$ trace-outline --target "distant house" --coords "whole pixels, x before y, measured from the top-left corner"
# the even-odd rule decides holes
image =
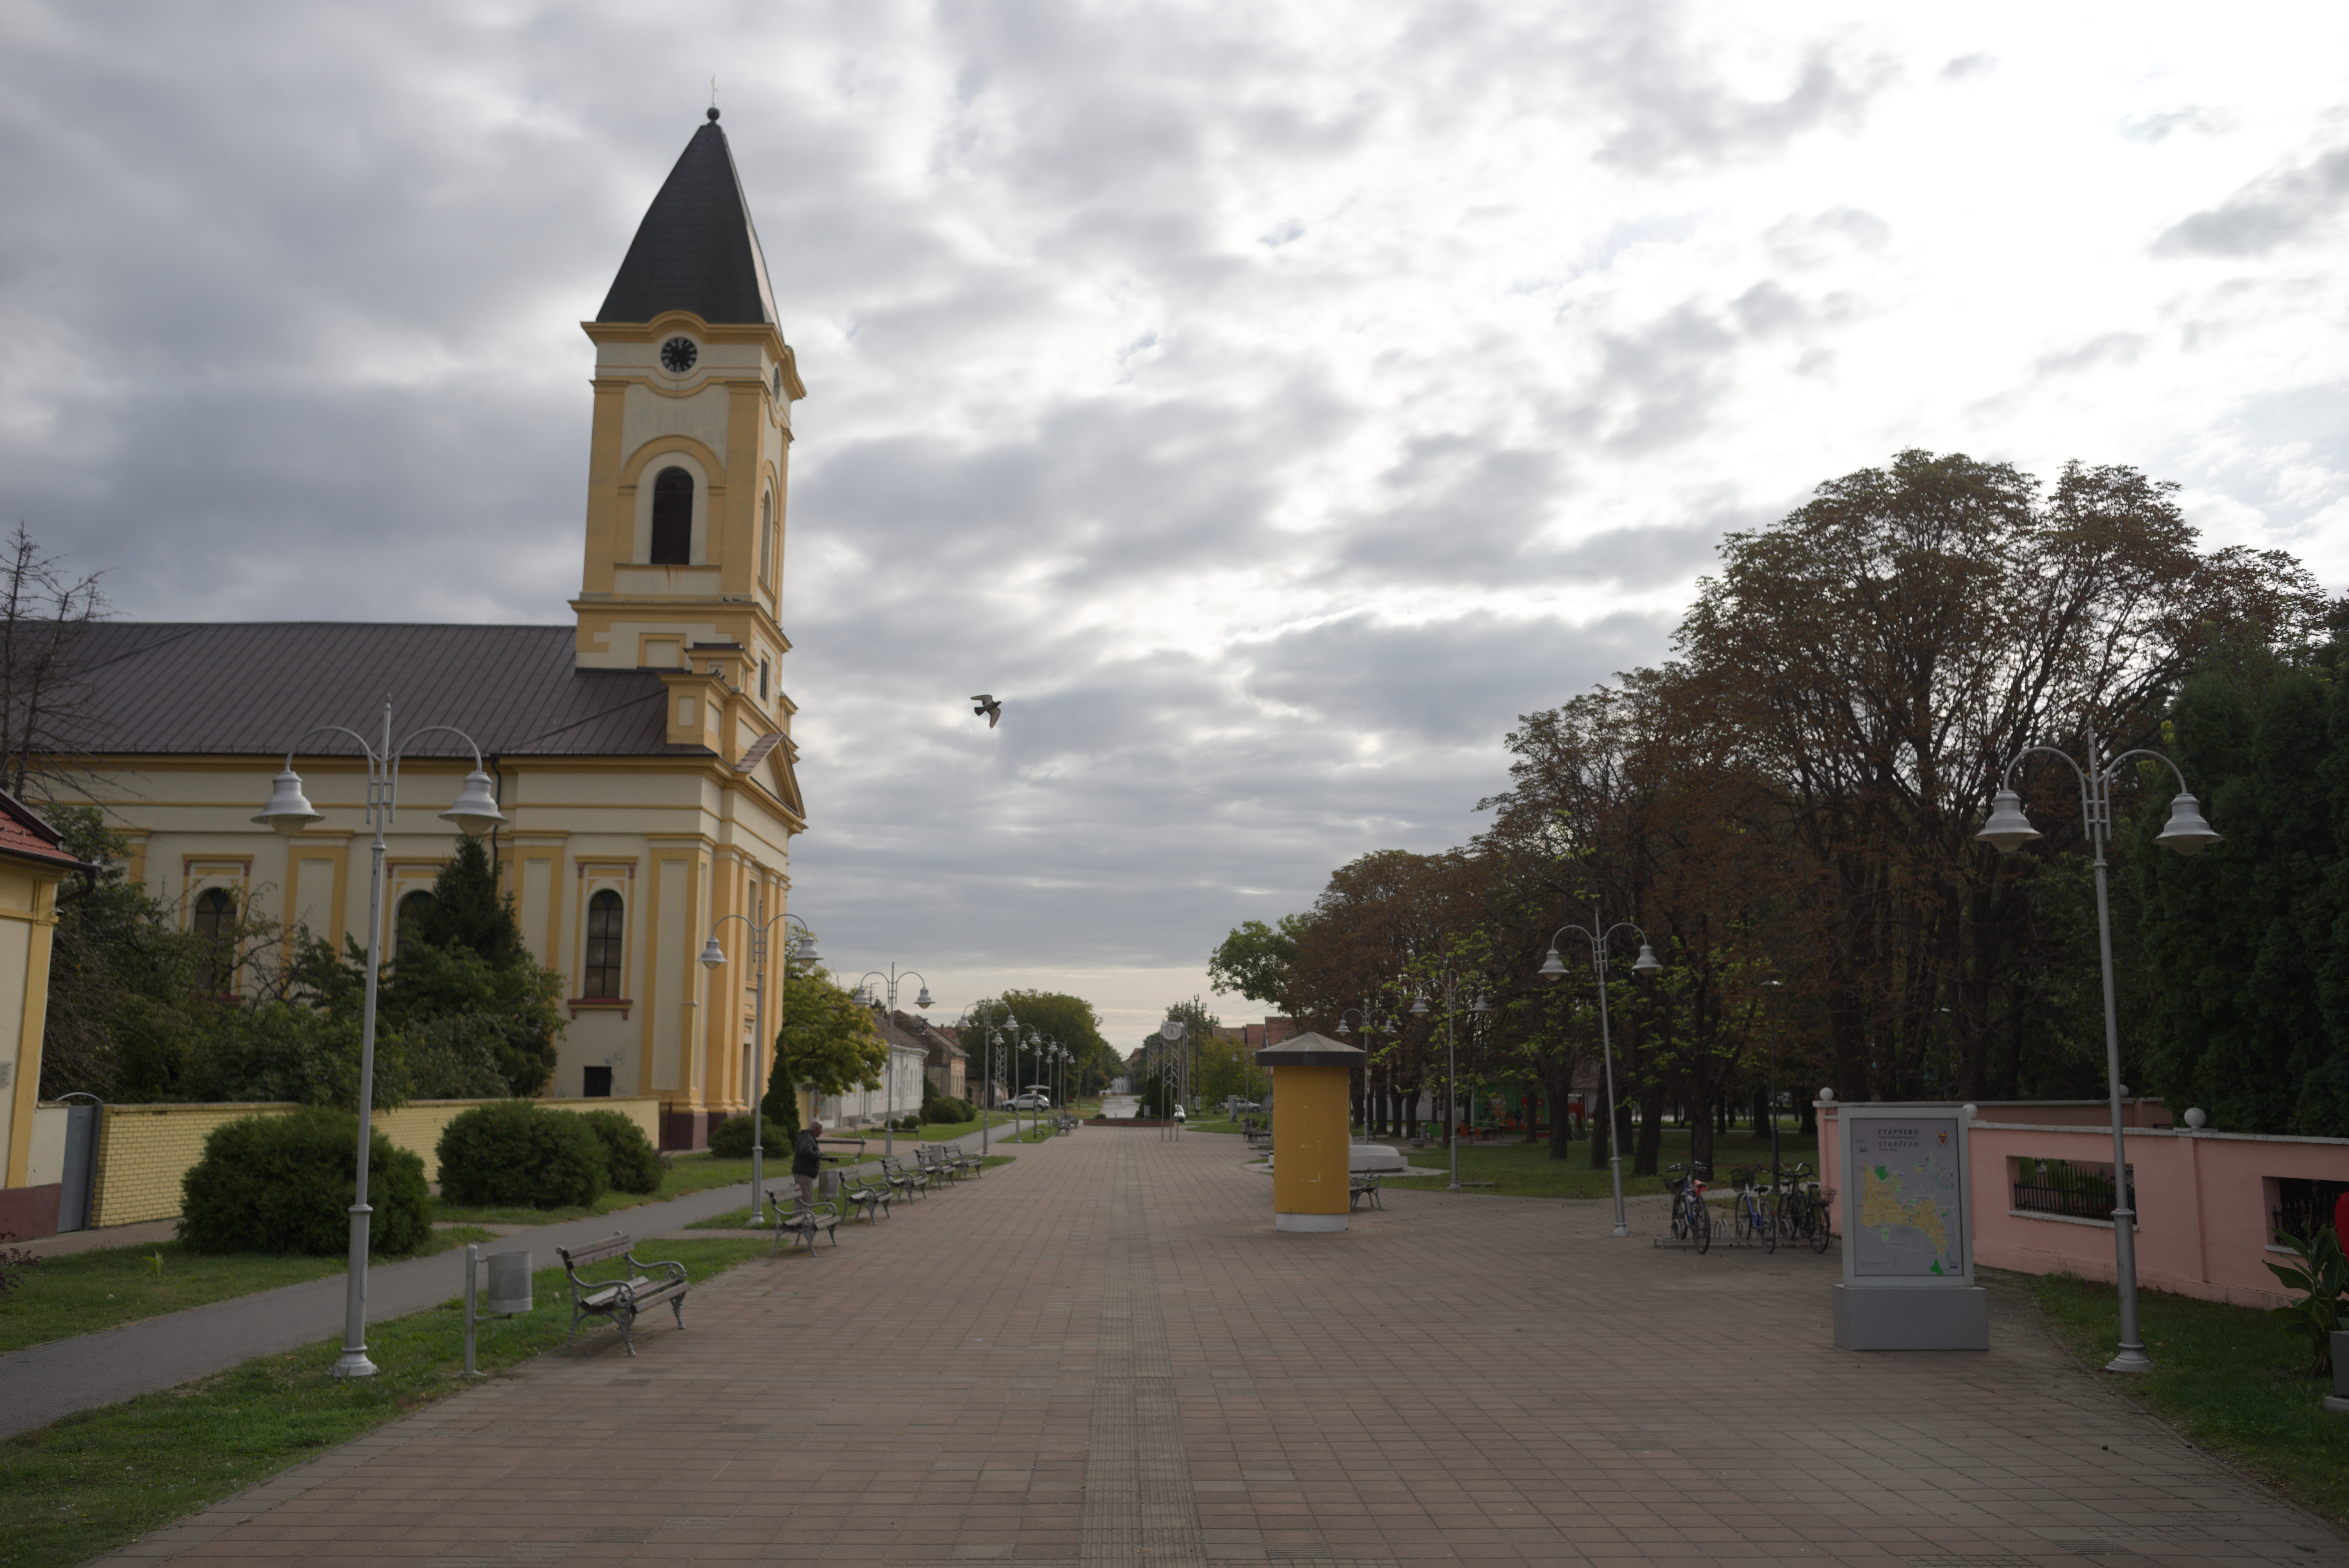
[[[60,835],[21,800],[0,790],[0,1231],[28,1238],[55,1233],[66,1148],[67,1109],[58,1106],[36,1111],[57,889],[64,878],[88,869],[61,846]]]
[[[925,1077],[941,1094],[958,1099],[968,1098],[968,1056],[953,1029],[933,1025],[916,1016],[897,1012],[888,1021],[895,1036],[922,1047],[926,1051]]]

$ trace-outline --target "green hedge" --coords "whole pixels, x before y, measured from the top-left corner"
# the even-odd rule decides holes
[[[604,1144],[609,1185],[615,1190],[634,1194],[650,1194],[659,1191],[665,1169],[661,1157],[639,1126],[622,1112],[605,1109],[575,1113],[595,1130]]]
[[[709,1146],[710,1153],[716,1158],[742,1159],[750,1157],[752,1145],[752,1119],[747,1115],[729,1117],[711,1130]],[[766,1156],[790,1158],[797,1133],[770,1118],[765,1123],[761,1140]]]
[[[592,1204],[605,1192],[611,1180],[605,1141],[588,1118],[572,1112],[543,1109],[530,1100],[498,1101],[462,1112],[449,1123],[437,1145],[442,1201],[458,1205],[553,1208]]]
[[[208,1136],[202,1159],[182,1178],[183,1206],[178,1234],[193,1251],[208,1253],[299,1253],[327,1256],[347,1251],[356,1182],[357,1119],[355,1113],[307,1106],[291,1115],[247,1118],[221,1125]],[[395,1148],[378,1130],[369,1139],[370,1248],[383,1253],[406,1253],[423,1243],[431,1231],[432,1205],[420,1156]]]

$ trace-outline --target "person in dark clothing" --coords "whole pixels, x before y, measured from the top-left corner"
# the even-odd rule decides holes
[[[821,1168],[819,1139],[823,1130],[822,1123],[812,1121],[799,1135],[794,1147],[792,1171],[798,1187],[802,1204],[813,1204],[815,1181]]]

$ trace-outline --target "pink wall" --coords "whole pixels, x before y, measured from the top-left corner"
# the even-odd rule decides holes
[[[2290,1256],[2266,1246],[2273,1181],[2281,1177],[2349,1182],[2349,1140],[2288,1138],[2130,1126],[2125,1114],[2124,1133],[2139,1211],[2136,1232],[2138,1280],[2145,1287],[2262,1308],[2284,1304],[2279,1283],[2261,1264]],[[1986,1107],[1970,1131],[1971,1207],[1978,1264],[2033,1274],[2069,1271],[2091,1279],[2114,1279],[2114,1242],[2109,1222],[2011,1212],[2014,1161],[2022,1157],[2109,1166],[2112,1148],[2110,1124],[2066,1127],[1987,1119],[2006,1108]],[[1838,1107],[1819,1106],[1822,1184],[1840,1189]]]

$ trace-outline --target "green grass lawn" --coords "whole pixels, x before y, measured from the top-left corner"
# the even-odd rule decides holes
[[[0,1354],[149,1317],[345,1273],[346,1257],[292,1254],[204,1254],[191,1252],[177,1240],[142,1246],[107,1248],[50,1257],[18,1271],[19,1287],[0,1295]],[[424,1255],[492,1238],[491,1233],[468,1226],[436,1230],[412,1256]]]
[[[913,1131],[900,1130],[895,1135],[897,1142],[942,1142],[979,1132],[983,1123],[995,1128],[1006,1127],[1014,1119],[1011,1112],[1000,1110],[985,1112],[983,1117],[963,1121],[946,1123],[926,1123]],[[885,1134],[880,1130],[860,1129],[853,1132],[828,1136],[861,1136],[866,1139],[868,1157],[877,1154]]]
[[[441,1306],[369,1328],[369,1353],[382,1371],[373,1378],[342,1381],[326,1376],[341,1347],[331,1339],[284,1355],[259,1358],[201,1381],[66,1419],[0,1442],[0,1568],[63,1568],[98,1555],[460,1388],[462,1305],[454,1299]],[[563,1270],[554,1267],[534,1274],[533,1314],[484,1322],[480,1331],[478,1366],[496,1371],[561,1344],[570,1322]],[[761,1254],[765,1244],[744,1239],[660,1243],[657,1254],[684,1262],[698,1282]],[[669,1314],[658,1310],[639,1323],[647,1343],[675,1332]],[[584,1331],[609,1338],[616,1331],[600,1326]]]
[[[680,1197],[732,1183],[749,1184],[752,1166],[749,1159],[719,1160],[704,1151],[669,1155],[660,1188],[651,1195],[608,1191],[593,1205],[540,1209],[526,1207],[469,1206],[437,1202],[436,1220],[479,1224],[547,1224],[605,1214]],[[789,1150],[769,1150],[766,1173],[771,1181],[788,1174]]]
[[[1532,1144],[1516,1139],[1486,1143],[1463,1142],[1459,1150],[1461,1181],[1495,1183],[1476,1191],[1506,1195],[1598,1199],[1612,1195],[1609,1170],[1589,1168],[1589,1143],[1576,1141],[1567,1161],[1551,1161],[1547,1141]],[[1769,1138],[1743,1132],[1715,1137],[1713,1191],[1725,1198],[1731,1190],[1728,1171],[1734,1165],[1769,1163]],[[1444,1185],[1448,1179],[1450,1150],[1436,1147],[1405,1152],[1413,1166],[1426,1176],[1385,1176],[1383,1185],[1407,1189]],[[1662,1134],[1659,1168],[1687,1161],[1691,1136],[1686,1130],[1667,1128]],[[1782,1163],[1816,1163],[1816,1141],[1783,1130],[1779,1136]],[[1664,1193],[1664,1175],[1634,1176],[1627,1154],[1623,1186],[1627,1196]]]
[[[2106,1385],[2146,1404],[2195,1444],[2232,1460],[2280,1491],[2338,1525],[2349,1523],[2349,1420],[2322,1408],[2331,1381],[2306,1375],[2309,1355],[2305,1340],[2293,1336],[2283,1319],[2261,1311],[2141,1290],[2140,1326],[2155,1370],[2128,1377],[2095,1373]],[[2116,1287],[2068,1275],[2046,1275],[2027,1282],[2059,1339],[2092,1371],[2109,1360],[2119,1337]]]

